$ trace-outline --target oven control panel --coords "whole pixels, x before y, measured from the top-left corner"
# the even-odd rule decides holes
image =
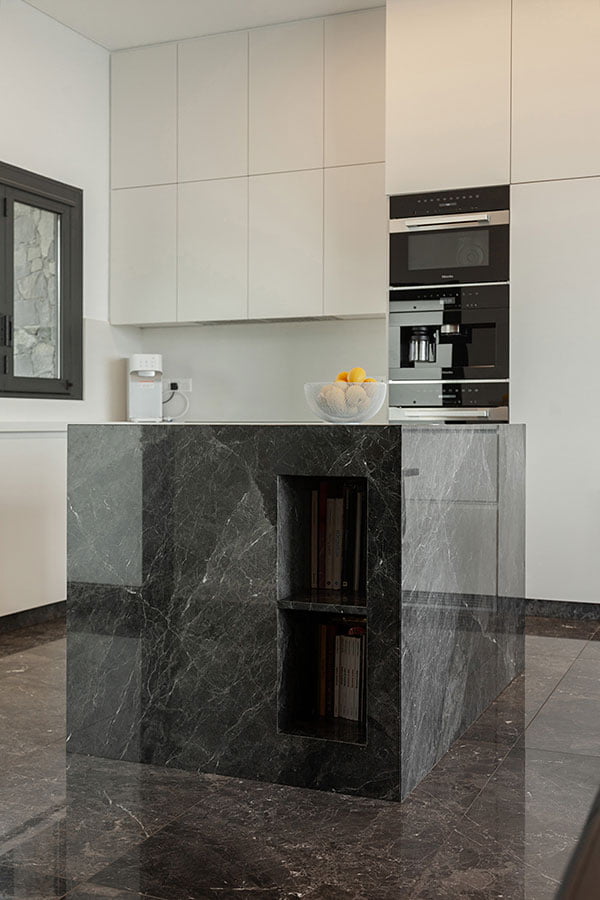
[[[456,213],[486,212],[493,210],[504,210],[509,208],[509,185],[465,189],[410,195],[400,195],[390,197],[390,219],[400,219],[418,217],[448,215]]]

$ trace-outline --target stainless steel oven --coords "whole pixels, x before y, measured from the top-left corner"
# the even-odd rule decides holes
[[[507,282],[509,278],[509,186],[495,186],[486,188],[416,195],[390,197],[390,287],[398,287],[460,283]]]
[[[390,198],[390,291],[389,338],[390,418],[439,421],[508,420],[509,338],[509,190],[506,185],[480,189]]]

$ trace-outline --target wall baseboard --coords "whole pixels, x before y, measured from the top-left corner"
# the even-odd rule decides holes
[[[600,621],[600,603],[582,603],[566,601],[545,600],[535,599],[526,599],[525,604],[525,614],[528,616],[537,616],[550,617],[564,619],[587,620]]]
[[[25,627],[59,620],[65,617],[66,613],[66,601],[59,601],[54,603],[18,612],[0,617],[0,634],[10,632]]]

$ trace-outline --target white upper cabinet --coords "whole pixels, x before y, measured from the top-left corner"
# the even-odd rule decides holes
[[[325,18],[324,89],[325,115],[325,166],[340,166],[361,163],[383,161],[385,152],[385,7],[351,14]]]
[[[248,173],[248,32],[234,32],[205,37],[179,44],[179,181],[191,181],[244,175]]]
[[[323,167],[323,20],[311,20],[302,22],[255,29],[250,32],[249,41],[249,161],[251,174],[278,172]]]
[[[177,185],[162,185],[113,191],[111,205],[111,324],[149,324],[176,322],[176,225]]]
[[[324,315],[365,315],[384,314],[387,309],[387,201],[385,192],[383,163],[325,169],[324,189]]]
[[[600,174],[600,4],[597,0],[513,0],[513,81],[512,182],[523,182],[578,177]]]
[[[277,318],[322,316],[323,310],[323,169],[251,177],[249,185],[249,318]]]
[[[396,194],[508,183],[510,174],[510,72],[511,0],[387,0],[386,103],[386,185],[388,194]]]
[[[177,97],[177,47],[174,43],[116,53],[111,56],[111,175],[113,188],[172,183],[177,179],[177,148],[176,123]]]
[[[248,215],[248,178],[230,178],[179,185],[178,224],[178,321],[240,320],[247,317],[248,274],[247,269]]]

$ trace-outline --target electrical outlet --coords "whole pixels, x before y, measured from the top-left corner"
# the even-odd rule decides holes
[[[185,393],[192,393],[192,378],[179,378],[177,379],[167,379],[166,384],[168,385],[168,389],[172,391],[179,391]]]

